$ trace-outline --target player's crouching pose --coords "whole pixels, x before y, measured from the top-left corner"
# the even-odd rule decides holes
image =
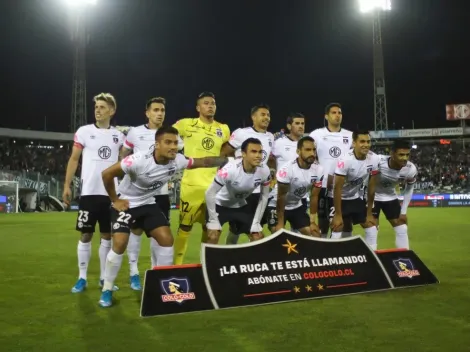
[[[105,270],[104,285],[99,303],[101,307],[110,307],[112,303],[112,288],[122,263],[123,254],[127,246],[131,229],[143,230],[149,236],[155,239],[160,246],[159,259],[162,265],[171,265],[173,261],[173,239],[167,213],[161,210],[155,200],[155,195],[163,184],[167,183],[174,173],[184,169],[207,167],[218,167],[227,162],[228,158],[216,157],[189,159],[178,153],[178,131],[173,127],[162,127],[155,133],[155,151],[148,153],[137,153],[127,157],[120,162],[102,172],[102,176],[104,185],[112,202],[111,217],[112,223],[113,243],[112,248],[107,257]],[[114,177],[123,177],[117,192],[113,181]]]
[[[316,222],[318,206],[318,199],[322,185],[324,173],[322,165],[315,164],[316,156],[315,141],[310,137],[302,137],[297,144],[297,151],[298,157],[294,160],[288,162],[280,167],[276,175],[278,188],[277,199],[271,199],[266,210],[269,226],[272,233],[284,228],[286,222],[289,222],[292,230],[297,230],[302,234],[311,236],[320,237],[320,230]],[[307,213],[307,208],[302,201],[303,197],[309,192],[311,192],[310,201],[310,217]]]
[[[242,158],[231,161],[219,170],[213,182],[206,192],[205,196],[208,215],[208,221],[206,225],[208,230],[208,243],[218,244],[223,224],[230,222],[236,225],[239,232],[247,234],[251,242],[263,238],[262,227],[260,223],[265,210],[269,193],[270,175],[270,170],[265,164],[261,164],[263,157],[262,142],[257,138],[248,138],[241,144]],[[247,203],[247,199],[259,185],[261,188],[260,197],[254,213],[251,205]]]
[[[373,212],[374,218],[378,219],[382,210],[395,231],[396,237],[395,243],[397,248],[404,248],[409,249],[408,229],[406,212],[412,196],[417,174],[417,168],[409,159],[411,150],[409,142],[401,140],[396,140],[392,146],[390,156],[384,155],[380,155],[379,169],[380,174],[376,189]],[[401,207],[396,190],[397,187],[400,182],[405,182],[404,197]]]

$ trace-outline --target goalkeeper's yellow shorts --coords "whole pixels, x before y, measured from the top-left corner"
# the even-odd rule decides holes
[[[181,185],[180,192],[180,206],[179,210],[180,218],[180,225],[192,226],[193,224],[198,223],[205,225],[206,221],[206,211],[205,196],[206,188],[201,187],[197,186]]]

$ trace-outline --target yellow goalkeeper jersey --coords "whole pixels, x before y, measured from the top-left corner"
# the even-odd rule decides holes
[[[184,143],[184,154],[186,157],[199,158],[219,156],[223,144],[229,140],[230,136],[230,130],[228,125],[214,121],[210,124],[206,124],[198,118],[182,118],[173,125],[178,131]],[[201,168],[192,170],[185,170],[181,181],[182,185],[207,187],[212,183],[218,168]]]

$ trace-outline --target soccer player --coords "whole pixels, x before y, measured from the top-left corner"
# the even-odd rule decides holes
[[[117,109],[115,97],[108,93],[102,93],[94,97],[95,123],[80,127],[75,133],[73,149],[67,167],[63,195],[63,200],[68,206],[72,195],[70,184],[76,172],[81,155],[82,156],[81,179],[81,190],[76,228],[81,234],[77,249],[79,273],[78,280],[72,289],[72,293],[83,292],[87,286],[87,270],[91,255],[91,241],[98,221],[101,238],[99,250],[100,266],[100,287],[103,283],[106,257],[111,247],[111,220],[109,211],[111,203],[100,176],[102,171],[119,160],[119,150],[123,143],[124,135],[109,124]]]
[[[229,141],[224,145],[221,152],[221,156],[234,156],[238,158],[242,156],[242,152],[241,147],[244,141],[249,138],[255,138],[261,141],[262,145],[262,164],[267,164],[272,171],[273,174],[275,174],[276,163],[274,158],[271,154],[274,141],[274,138],[273,134],[267,131],[270,121],[270,110],[269,105],[261,104],[254,106],[251,110],[251,116],[253,123],[253,127],[241,128],[234,131],[231,136]],[[229,244],[236,244],[241,233],[236,227],[234,222],[232,222],[227,236],[226,243]],[[256,188],[247,200],[248,204],[254,213],[259,201],[260,188]],[[264,224],[264,218],[260,223]]]
[[[164,121],[166,111],[165,107],[166,103],[165,99],[161,97],[156,97],[148,100],[146,104],[145,113],[148,120],[148,123],[135,127],[131,128],[128,132],[124,142],[124,148],[121,149],[121,159],[132,153],[142,152],[145,153],[153,151],[155,144],[155,134],[157,129],[161,127]],[[141,247],[141,236],[142,232],[134,233],[131,231],[127,248],[127,253],[129,258],[130,274],[130,285],[133,290],[141,290],[140,279],[138,267],[138,259]],[[168,182],[160,188],[155,196],[161,210],[169,215],[171,207],[168,188]],[[160,247],[154,239],[150,237],[151,263],[152,267],[159,265],[158,260],[158,254]],[[178,137],[179,141],[178,149],[182,151],[183,147],[182,140]]]
[[[284,164],[297,158],[297,145],[299,140],[303,137],[305,129],[305,118],[303,114],[299,113],[293,113],[288,116],[286,123],[288,134],[276,133],[280,137],[276,139],[276,135],[273,145],[272,154],[276,161],[276,171]],[[276,223],[276,206],[278,186],[277,185],[274,176],[273,179],[273,185],[272,190],[269,196],[269,201],[265,216],[272,233]],[[303,200],[306,207],[306,197]],[[238,239],[237,235],[234,239]]]
[[[298,230],[301,234],[320,237],[320,229],[316,223],[318,204],[318,197],[322,186],[322,182],[324,175],[324,171],[322,166],[316,163],[316,153],[315,142],[310,136],[301,138],[298,142],[296,148],[298,157],[287,162],[279,168],[276,175],[278,188],[277,195],[277,199],[269,201],[267,211],[269,218],[268,222],[271,232],[274,232],[284,228],[286,222],[289,222],[292,230]],[[311,193],[310,204],[310,217],[307,213],[307,207],[303,201],[305,195],[310,192]]]
[[[350,227],[354,224],[360,224],[365,230],[365,241],[372,249],[376,250],[377,236],[377,229],[375,225],[375,220],[372,214],[373,202],[367,202],[367,209],[364,199],[361,198],[363,184],[367,184],[367,199],[374,199],[375,195],[375,187],[377,180],[379,159],[378,155],[370,152],[371,141],[370,136],[368,131],[359,130],[353,133],[353,149],[344,155],[337,163],[334,176],[334,185],[333,192],[328,194],[333,197],[329,203],[335,205],[329,209],[332,217],[331,225],[332,231],[331,239],[337,239],[342,237],[343,226],[349,223]]]
[[[395,243],[397,248],[404,248],[409,249],[409,245],[407,221],[407,209],[412,197],[414,186],[417,176],[417,169],[415,165],[409,161],[411,148],[409,142],[402,140],[397,140],[393,143],[389,157],[385,155],[380,155],[379,169],[380,173],[376,188],[373,212],[374,217],[378,220],[382,210],[393,228],[396,236]],[[404,198],[401,207],[396,190],[397,186],[401,183],[405,183]]]
[[[214,117],[216,113],[216,103],[214,94],[209,92],[203,92],[198,96],[196,109],[199,114],[199,118],[185,118],[178,121],[173,125],[178,131],[185,144],[184,153],[186,157],[199,157],[220,156],[222,145],[227,142],[230,136],[230,130],[228,125],[215,121]],[[206,217],[205,193],[217,172],[217,168],[206,168],[208,169],[190,170],[185,170],[181,181],[180,198],[180,216],[179,227],[175,241],[175,265],[183,264],[184,257],[187,249],[187,243],[190,232],[195,223],[201,223],[203,231],[202,239],[203,243],[207,240]]]
[[[342,119],[342,109],[340,104],[336,103],[330,103],[325,108],[325,115],[324,117],[327,122],[327,126],[322,128],[317,129],[310,133],[310,137],[314,139],[316,143],[318,161],[323,167],[326,174],[323,180],[322,190],[321,190],[318,208],[318,219],[322,237],[327,237],[329,228],[329,212],[330,206],[328,203],[328,189],[332,188],[333,177],[326,176],[334,174],[336,164],[340,157],[345,156],[351,148],[352,142],[352,132],[341,127]],[[352,228],[344,227],[345,235],[352,235]]]
[[[271,177],[269,168],[261,162],[264,156],[262,142],[255,138],[247,138],[242,142],[241,149],[242,157],[231,161],[219,170],[214,180],[205,195],[208,214],[208,243],[218,244],[223,223],[230,222],[235,224],[240,233],[246,233],[251,242],[263,238],[261,220],[266,206],[269,193],[269,185]],[[261,185],[261,192],[254,210],[247,201],[250,195]]]
[[[102,176],[103,183],[112,202],[111,217],[112,221],[113,241],[112,249],[107,256],[103,289],[99,304],[103,307],[108,307],[112,305],[112,288],[122,263],[123,254],[126,249],[131,229],[139,229],[156,240],[161,246],[158,259],[162,265],[171,265],[173,261],[173,238],[170,228],[168,213],[161,209],[155,198],[161,188],[171,177],[176,172],[183,169],[189,169],[220,166],[227,162],[227,158],[215,157],[189,159],[178,153],[178,131],[173,127],[166,126],[158,129],[155,135],[155,148],[153,152],[133,154],[103,171]],[[117,190],[113,180],[117,177],[124,177]]]

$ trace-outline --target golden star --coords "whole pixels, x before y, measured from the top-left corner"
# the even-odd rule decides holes
[[[312,287],[309,285],[308,285],[305,287],[307,291],[308,292],[312,291]]]
[[[296,286],[294,288],[295,293],[299,293],[300,292],[300,288]]]
[[[282,245],[283,247],[287,248],[288,254],[291,254],[289,253],[294,252],[298,254],[299,252],[294,248],[298,245],[296,244],[292,244],[287,238],[287,243]]]
[[[324,290],[324,286],[320,284],[317,285],[318,290]]]

